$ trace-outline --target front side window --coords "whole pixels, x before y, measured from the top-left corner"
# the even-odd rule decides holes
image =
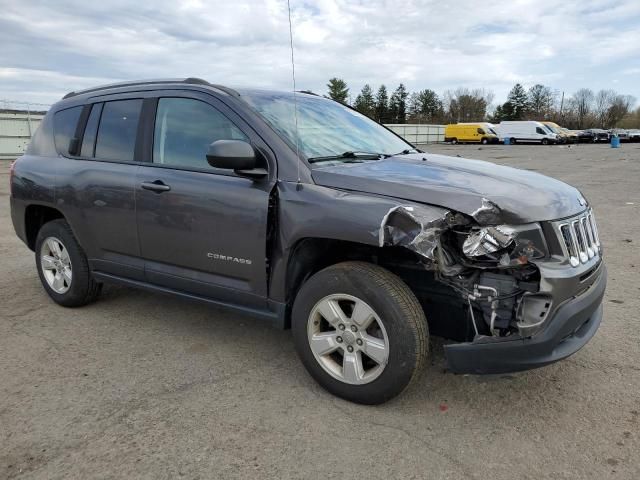
[[[153,159],[154,163],[180,167],[205,169],[210,168],[207,162],[206,155],[209,145],[218,140],[238,140],[249,141],[248,137],[234,124],[220,112],[212,106],[199,100],[183,98],[161,98],[158,103],[155,124],[154,136]]]
[[[536,130],[537,133],[540,134],[544,135],[548,132],[546,132],[540,127],[537,127]]]
[[[478,134],[485,134],[485,132],[482,128],[478,128],[477,131]]]
[[[240,90],[241,96],[268,124],[294,147],[296,146],[296,111],[297,115],[298,146],[302,154],[309,159],[313,158],[340,155],[346,152],[363,152],[381,154],[394,154],[413,148],[412,146],[374,121],[363,115],[336,102],[320,97],[304,94],[297,95],[296,100],[297,107],[295,110],[293,95],[289,93],[279,93],[249,90]]]
[[[133,161],[139,119],[143,101],[138,99],[105,102],[99,124],[94,156],[98,159],[126,161]]]
[[[68,155],[69,153],[70,140],[75,136],[76,129],[82,110],[83,106],[79,106],[56,112],[54,116],[54,142],[58,152],[64,155]]]

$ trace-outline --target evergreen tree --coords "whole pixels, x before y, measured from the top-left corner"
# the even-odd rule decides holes
[[[385,85],[381,85],[378,90],[376,95],[375,102],[375,118],[378,122],[383,123],[389,123],[388,114],[389,103],[387,90]]]
[[[443,113],[443,105],[436,92],[430,89],[426,89],[418,92],[418,96],[420,107],[419,113],[420,117],[423,121],[431,122],[441,117]]]
[[[373,91],[368,83],[366,84],[356,98],[353,106],[356,110],[365,115],[371,118],[375,118],[376,103],[374,98]]]
[[[527,92],[521,84],[517,83],[511,90],[508,95],[506,103],[502,107],[503,114],[507,116],[509,120],[522,120],[529,111],[529,104]]]
[[[406,117],[407,105],[406,105],[408,94],[404,85],[400,84],[391,96],[389,103],[389,116],[392,123],[406,123]]]
[[[345,81],[341,79],[335,77],[330,79],[327,85],[329,98],[344,104],[348,103],[349,90]]]

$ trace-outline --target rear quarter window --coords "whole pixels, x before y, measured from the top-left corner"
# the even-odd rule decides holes
[[[95,159],[125,161],[129,162],[134,160],[134,154],[138,125],[143,99],[131,99],[106,102],[103,107],[98,129],[95,151]]]
[[[75,135],[76,129],[82,110],[82,106],[78,106],[56,112],[54,116],[54,141],[57,151],[63,155],[68,155],[70,142]]]

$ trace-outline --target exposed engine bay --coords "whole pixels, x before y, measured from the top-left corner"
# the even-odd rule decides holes
[[[399,206],[390,210],[384,218],[378,233],[380,246],[403,246],[420,255],[422,267],[432,272],[436,281],[448,287],[457,294],[459,302],[464,303],[467,317],[472,329],[466,340],[475,340],[484,336],[504,337],[514,335],[525,337],[533,334],[543,323],[551,306],[551,300],[544,295],[539,295],[540,283],[540,273],[534,262],[547,255],[544,236],[538,224],[483,226],[474,218],[437,207],[427,206]],[[487,200],[483,199],[483,205],[474,213],[482,217],[483,223],[497,218],[497,208]]]

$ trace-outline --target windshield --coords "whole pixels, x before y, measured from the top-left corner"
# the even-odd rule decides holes
[[[491,134],[497,135],[497,133],[493,128],[489,128],[490,133],[493,133]]]
[[[390,155],[414,148],[391,132],[365,116],[336,102],[320,97],[307,94],[296,95],[299,139],[299,150],[307,159],[311,158],[341,156],[346,152],[363,152]],[[255,111],[295,148],[296,143],[293,93],[239,90],[243,99],[253,107]]]
[[[553,127],[552,126],[547,124],[543,124],[543,125],[549,132],[553,133],[557,133],[557,130]]]

